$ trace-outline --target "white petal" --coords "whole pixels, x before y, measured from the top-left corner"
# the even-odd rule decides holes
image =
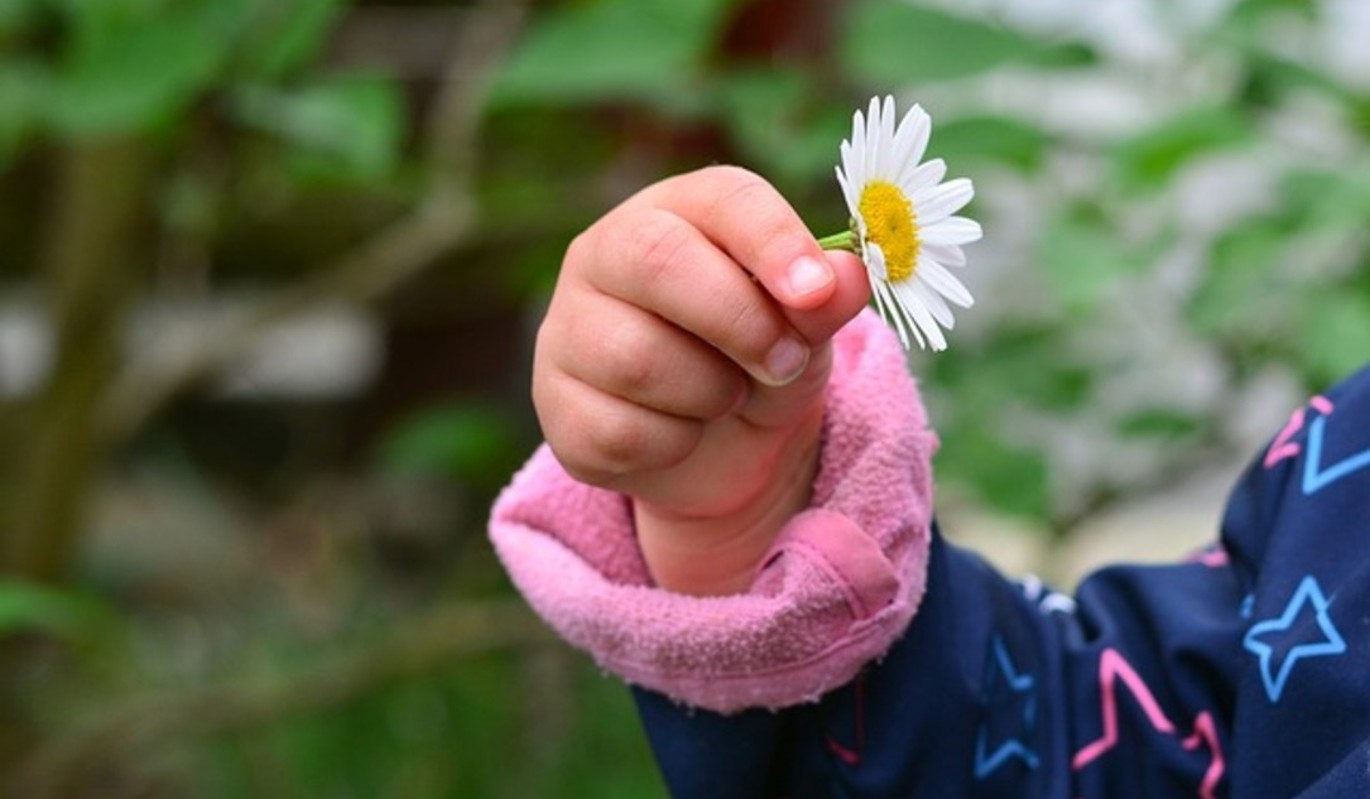
[[[916,266],[915,274],[930,287],[962,307],[969,308],[974,304],[974,299],[964,285],[941,264],[921,253]]]
[[[909,109],[900,125],[900,134],[907,128],[909,132],[908,137],[907,149],[902,151],[896,148],[901,169],[907,164],[910,168],[917,165],[924,155],[931,133],[931,121],[929,116],[920,105],[916,104]]]
[[[953,313],[940,294],[931,288],[923,280],[915,279],[905,283],[909,292],[926,306],[939,325],[948,330],[954,329],[955,322]]]
[[[888,273],[885,259],[882,248],[876,242],[869,242],[865,240],[864,229],[862,233],[863,242],[862,246],[863,260],[874,279],[884,282],[888,282]]]
[[[839,167],[835,169],[837,180],[842,190],[844,200],[848,208],[851,219],[855,219],[859,216],[858,209],[858,202],[857,198],[852,191],[843,173],[842,169]]]
[[[889,284],[881,280],[872,279],[871,283],[873,295],[877,309],[886,322],[896,329],[902,345],[905,350],[909,349],[909,338],[908,329],[914,326],[910,323],[906,323],[902,308],[892,295]],[[926,346],[914,327],[914,334],[920,346]]]
[[[979,223],[966,217],[956,216],[951,216],[931,224],[920,225],[919,234],[920,241],[930,244],[947,245],[955,245],[959,246],[981,240],[983,233]]]
[[[872,97],[869,106],[867,124],[865,129],[866,149],[863,160],[867,178],[879,174],[880,156],[882,148],[880,140],[881,116],[879,98]]]
[[[889,171],[897,185],[901,185],[900,178],[905,172],[907,166],[911,172],[912,165],[916,165],[916,159],[910,159],[910,153],[915,144],[915,138],[919,132],[920,120],[916,118],[914,111],[919,110],[916,105],[902,119],[895,134],[894,139],[890,146],[890,155],[888,161],[890,167]]]
[[[974,195],[973,187],[971,181],[965,178],[958,178],[917,193],[911,199],[920,225],[929,226],[950,216],[970,202]]]
[[[865,120],[862,111],[858,110],[853,114],[853,130],[849,149],[845,151],[851,158],[848,163],[848,177],[856,184],[861,184],[866,181],[865,160],[867,146]]]
[[[895,108],[893,96],[887,95],[884,100],[879,131],[879,157],[877,162],[879,173],[888,176],[892,172],[891,165],[899,163],[891,160],[894,153],[892,145],[895,137]]]
[[[946,341],[940,327],[927,308],[912,292],[907,290],[900,297],[903,301],[903,306],[916,323],[916,327],[925,335],[932,349],[938,351],[946,349]]]
[[[940,183],[946,172],[946,165],[943,159],[937,158],[915,167],[911,163],[906,171],[901,174],[898,184],[907,196],[911,197],[918,192],[926,188]]]
[[[850,186],[855,191],[855,196],[859,197],[861,189],[869,180],[864,164],[866,157],[866,145],[864,139],[856,140],[849,144],[846,150],[846,166],[845,173]]]
[[[945,266],[954,267],[960,267],[966,265],[966,257],[960,246],[952,245],[947,245],[929,242],[925,239],[920,239],[920,252],[924,253]]]

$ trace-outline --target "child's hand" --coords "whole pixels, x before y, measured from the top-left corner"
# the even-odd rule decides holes
[[[869,289],[860,260],[848,253],[824,253],[787,202],[762,178],[738,168],[714,167],[655,183],[607,214],[570,244],[536,348],[532,393],[546,439],[564,467],[577,479],[632,496],[640,544],[655,579],[663,587],[690,593],[724,593],[743,589],[782,524],[806,505],[816,466],[825,388],[830,369],[830,337],[866,304]]]

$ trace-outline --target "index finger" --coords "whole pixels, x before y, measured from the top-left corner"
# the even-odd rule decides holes
[[[812,345],[824,343],[868,302],[869,289],[860,260],[840,253],[825,253],[789,203],[768,181],[752,172],[733,166],[713,166],[654,184],[639,195],[640,199],[676,214],[690,223],[758,280],[779,305],[788,322]]]

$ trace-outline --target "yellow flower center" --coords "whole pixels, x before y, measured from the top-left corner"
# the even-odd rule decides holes
[[[919,246],[918,227],[911,202],[898,187],[888,182],[878,180],[867,183],[860,197],[858,209],[866,225],[868,239],[879,245],[884,256],[888,282],[896,282],[908,279],[914,273]]]

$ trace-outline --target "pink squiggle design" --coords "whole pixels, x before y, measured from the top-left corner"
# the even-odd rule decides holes
[[[863,677],[858,677],[854,685],[855,697],[855,743],[853,747],[847,747],[839,742],[829,733],[825,733],[825,742],[830,751],[849,766],[858,766],[861,761],[861,752],[864,747],[864,689],[865,681]]]
[[[1301,450],[1300,444],[1289,441],[1303,428],[1305,417],[1305,409],[1301,407],[1293,412],[1287,424],[1276,436],[1266,453],[1263,463],[1266,469],[1270,469],[1280,461],[1297,456]]]
[[[1114,748],[1118,743],[1117,699],[1115,687],[1119,679],[1126,686],[1150,723],[1159,732],[1171,735],[1176,733],[1174,723],[1164,714],[1154,696],[1141,678],[1123,656],[1116,649],[1108,648],[1101,653],[1099,672],[1101,688],[1101,710],[1103,733],[1098,739],[1080,749],[1072,759],[1072,770],[1079,771]],[[1213,799],[1215,789],[1225,770],[1225,760],[1222,754],[1211,714],[1204,710],[1196,716],[1193,725],[1193,733],[1180,742],[1185,749],[1197,749],[1201,744],[1207,747],[1213,757],[1197,790],[1200,799]]]
[[[1263,461],[1264,468],[1269,469],[1283,460],[1297,456],[1301,451],[1301,445],[1291,440],[1303,427],[1306,420],[1306,412],[1303,406],[1294,411],[1285,427],[1278,433],[1267,451]],[[1307,405],[1325,416],[1331,414],[1334,409],[1333,403],[1322,395],[1315,395],[1308,401]]]
[[[1199,796],[1203,799],[1214,799],[1216,787],[1222,776],[1224,769],[1224,762],[1217,736],[1216,726],[1210,713],[1203,711],[1196,716],[1194,723],[1194,732],[1180,743],[1187,750],[1193,750],[1205,743],[1213,756],[1199,787]]]
[[[1190,558],[1190,562],[1196,563],[1213,568],[1224,566],[1230,564],[1230,557],[1227,551],[1220,547],[1215,547],[1198,552]]]

